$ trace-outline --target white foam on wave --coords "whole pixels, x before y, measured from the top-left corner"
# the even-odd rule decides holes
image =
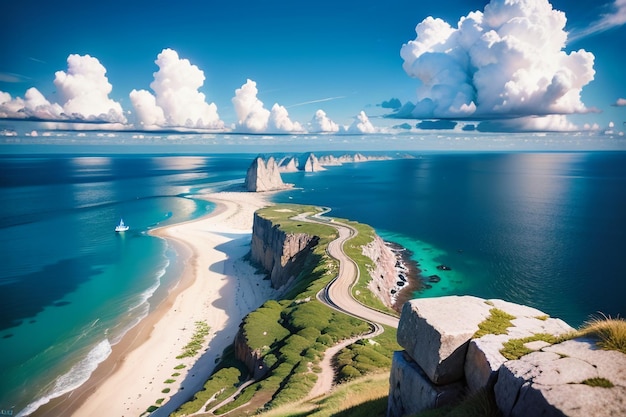
[[[51,400],[60,396],[77,388],[86,382],[97,367],[102,362],[111,354],[112,349],[108,339],[104,339],[93,348],[87,355],[87,356],[71,367],[69,371],[57,378],[53,384],[51,389],[41,397],[29,404],[17,414],[18,417],[30,415],[43,405],[47,404]]]

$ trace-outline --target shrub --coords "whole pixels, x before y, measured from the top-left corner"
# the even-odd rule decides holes
[[[626,320],[618,317],[614,319],[610,317],[602,315],[602,317],[597,318],[593,318],[584,324],[578,333],[582,336],[588,336],[598,338],[598,346],[606,350],[616,350],[626,354]]]
[[[511,320],[516,318],[502,310],[493,307],[490,311],[490,316],[478,325],[479,329],[474,335],[473,338],[478,338],[488,334],[507,334],[507,328],[512,326]]]

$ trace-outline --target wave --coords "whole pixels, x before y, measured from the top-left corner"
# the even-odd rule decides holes
[[[111,354],[112,350],[111,345],[108,339],[104,339],[93,348],[91,350],[84,359],[72,366],[70,370],[56,379],[51,389],[41,397],[29,404],[17,414],[17,417],[27,416],[35,412],[38,408],[54,399],[79,387],[86,382],[97,367],[101,363]]]

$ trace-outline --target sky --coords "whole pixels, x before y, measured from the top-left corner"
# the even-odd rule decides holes
[[[436,2],[393,0],[387,2],[363,0],[301,2],[283,0],[219,2],[145,0],[96,2],[69,0],[31,2],[0,0],[0,37],[0,131],[13,132],[25,121],[47,121],[36,125],[44,129],[75,129],[219,131],[249,133],[379,133],[406,129],[479,132],[591,131],[619,135],[626,127],[626,75],[623,48],[626,42],[626,0],[451,0]]]

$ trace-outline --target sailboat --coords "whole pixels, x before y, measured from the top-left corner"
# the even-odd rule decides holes
[[[129,230],[129,226],[125,225],[123,219],[120,219],[120,223],[115,227],[115,232],[123,232]]]

